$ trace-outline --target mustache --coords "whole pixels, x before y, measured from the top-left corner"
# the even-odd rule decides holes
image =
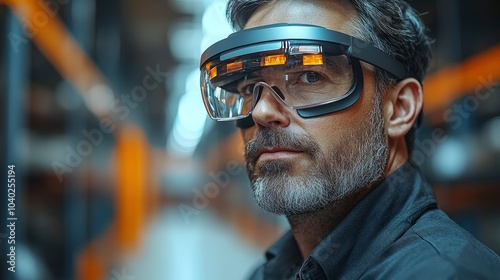
[[[263,128],[258,131],[256,137],[248,142],[245,146],[245,158],[248,166],[252,168],[255,164],[259,155],[259,151],[264,148],[270,148],[277,147],[303,151],[305,153],[313,157],[320,149],[318,144],[310,137],[306,135],[299,135],[291,133],[281,128],[271,127],[273,128]]]

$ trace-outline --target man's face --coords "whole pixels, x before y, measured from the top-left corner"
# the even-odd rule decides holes
[[[301,214],[321,209],[328,205],[333,205],[361,191],[380,178],[384,171],[387,159],[387,142],[384,128],[380,98],[375,97],[374,77],[372,72],[364,68],[363,73],[365,81],[363,91],[358,101],[349,108],[335,113],[313,118],[301,118],[295,111],[283,105],[265,89],[251,114],[256,125],[241,131],[246,145],[245,153],[247,169],[251,181],[255,199],[260,206],[271,212],[289,215]],[[245,26],[247,28],[277,23],[301,23],[318,25],[352,35],[349,25],[351,18],[355,17],[355,11],[349,6],[335,2],[274,1],[263,6],[254,13]],[[266,82],[272,84],[274,79],[270,76]]]

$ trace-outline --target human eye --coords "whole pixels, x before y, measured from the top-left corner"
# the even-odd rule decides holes
[[[238,93],[242,96],[245,97],[252,96],[255,85],[255,83],[253,82],[242,82],[238,85],[237,89]]]
[[[299,82],[307,84],[312,84],[320,82],[323,78],[323,76],[319,73],[310,71],[308,72],[303,73],[298,77]]]

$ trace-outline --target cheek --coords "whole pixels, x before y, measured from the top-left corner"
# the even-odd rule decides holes
[[[255,137],[256,133],[256,125],[255,125],[251,127],[246,129],[240,129],[240,131],[242,138],[244,142],[244,144],[246,144]]]
[[[321,147],[324,152],[345,148],[354,147],[357,141],[361,141],[360,137],[366,133],[366,130],[370,129],[369,124],[370,112],[374,106],[372,97],[374,96],[373,88],[369,86],[364,88],[363,92],[357,102],[350,107],[344,110],[316,118],[305,120],[301,126],[305,128],[306,132],[315,139],[315,140]]]

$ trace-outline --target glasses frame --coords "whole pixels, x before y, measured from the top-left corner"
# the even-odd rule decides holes
[[[309,118],[331,113],[342,110],[352,105],[358,100],[363,88],[363,76],[360,60],[390,73],[400,80],[413,76],[399,60],[369,43],[349,35],[322,27],[313,25],[280,23],[241,30],[230,35],[225,39],[217,42],[203,52],[200,62],[200,68],[203,72],[208,63],[216,64],[233,58],[250,54],[275,50],[277,44],[283,41],[304,40],[332,43],[342,46],[345,50],[344,54],[350,59],[353,68],[354,80],[353,85],[348,93],[344,94],[341,98],[325,102],[312,107],[295,108],[300,117]],[[236,120],[236,126],[243,128],[249,127],[254,124],[250,112],[247,116]],[[221,121],[227,121],[235,119],[217,119]],[[211,113],[207,106],[207,112]]]

